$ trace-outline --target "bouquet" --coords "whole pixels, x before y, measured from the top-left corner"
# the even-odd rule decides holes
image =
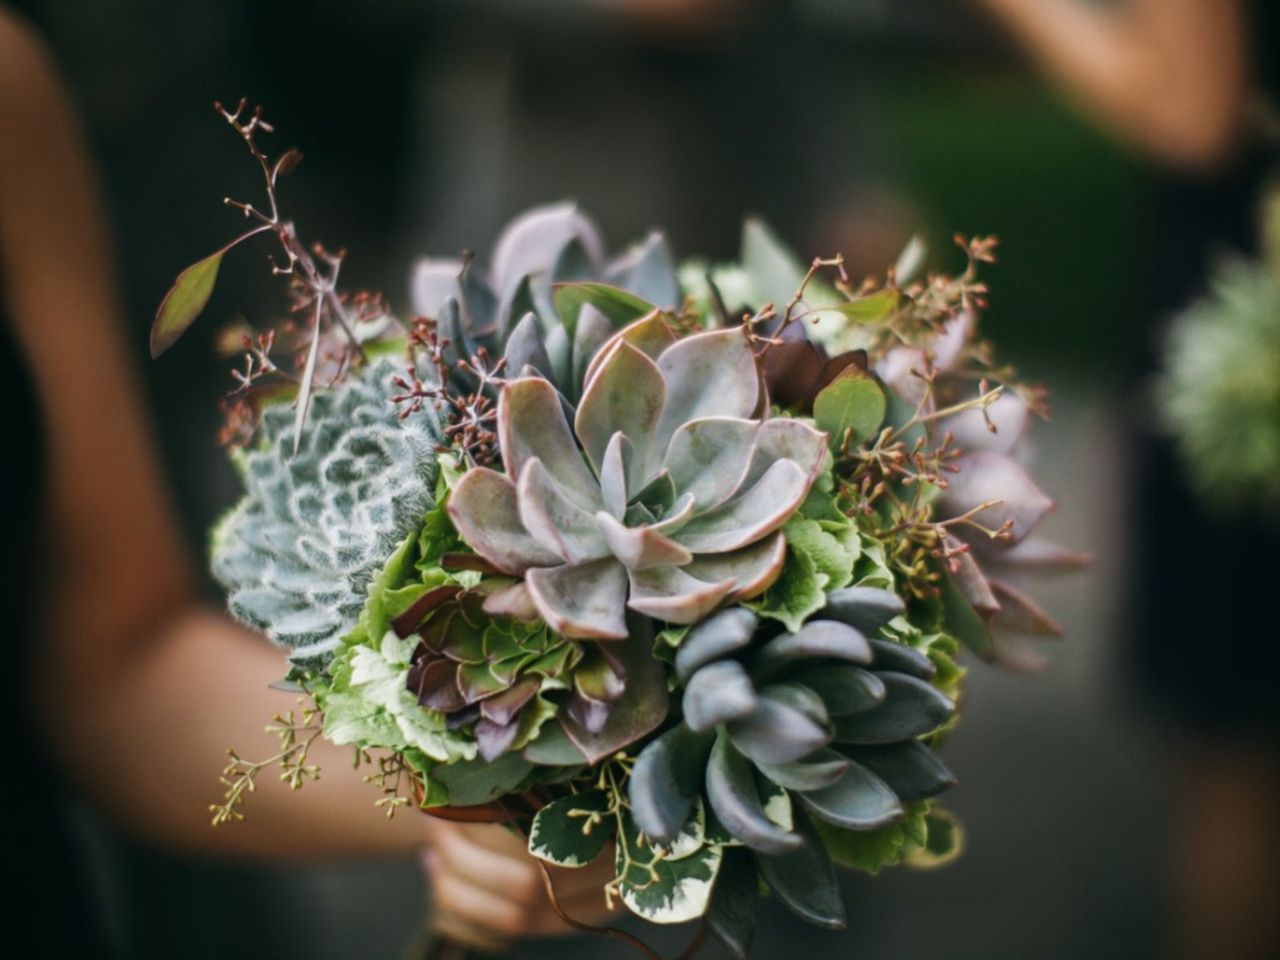
[[[1280,513],[1280,189],[1274,186],[1263,199],[1264,256],[1256,261],[1233,258],[1221,260],[1212,278],[1210,292],[1176,317],[1167,335],[1163,371],[1158,382],[1159,407],[1164,423],[1176,440],[1189,477],[1198,492],[1221,513],[1256,510],[1275,519]]]
[[[936,800],[955,780],[936,752],[957,720],[962,647],[985,660],[1026,663],[1025,637],[1060,631],[1024,589],[1024,574],[1079,563],[1079,557],[1031,535],[1052,504],[1026,471],[1019,440],[1045,398],[999,363],[977,329],[987,290],[977,270],[994,259],[994,239],[959,241],[966,262],[960,274],[921,274],[923,246],[915,241],[883,278],[854,282],[838,256],[802,263],[758,221],[747,221],[739,263],[677,262],[660,232],[610,257],[594,224],[570,203],[532,209],[507,226],[490,256],[421,260],[412,272],[412,316],[397,319],[380,296],[339,290],[341,255],[303,244],[277,204],[277,182],[300,158],[293,150],[271,161],[257,143],[267,124],[243,105],[221,113],[244,140],[267,182],[264,208],[229,200],[251,223],[229,246],[182,272],[158,312],[152,350],[169,346],[204,308],[227,250],[260,235],[280,244],[294,318],[276,331],[247,336],[224,432],[247,492],[213,532],[212,565],[234,615],[290,651],[287,684],[307,701],[301,721],[280,717],[282,776],[296,786],[317,774],[305,754],[316,735],[355,748],[388,814],[408,805],[445,817],[505,822],[525,832],[532,855],[565,868],[612,856],[617,871],[603,893],[655,924],[699,920],[737,956],[747,956],[760,897],[768,892],[810,923],[838,929],[845,920],[833,870],[942,863],[959,850],[959,826]],[[232,756],[214,822],[235,819],[261,765]]]

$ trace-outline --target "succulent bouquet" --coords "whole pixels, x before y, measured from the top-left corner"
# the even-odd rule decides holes
[[[1176,317],[1168,333],[1163,370],[1157,387],[1161,416],[1178,443],[1190,479],[1207,501],[1222,512],[1256,511],[1280,520],[1280,186],[1273,185],[1262,205],[1264,256],[1256,261],[1234,258],[1222,260],[1212,278],[1210,292]]]
[[[661,233],[609,257],[593,224],[570,203],[538,208],[514,220],[488,258],[424,259],[414,269],[412,319],[396,320],[379,297],[338,291],[339,255],[304,247],[276,204],[276,181],[298,157],[270,161],[255,142],[265,123],[242,106],[222,114],[244,139],[267,179],[266,210],[234,202],[253,225],[225,249],[183,272],[158,313],[152,345],[165,349],[204,308],[225,250],[261,233],[281,243],[296,319],[284,328],[297,360],[276,365],[273,333],[248,339],[226,430],[247,494],[215,529],[211,562],[235,616],[290,650],[289,684],[309,702],[301,722],[281,717],[283,775],[295,785],[316,774],[305,748],[321,734],[371,762],[387,813],[409,804],[443,816],[503,821],[525,831],[534,856],[568,868],[612,856],[617,872],[603,893],[654,923],[700,919],[737,956],[747,955],[759,898],[768,891],[809,922],[835,928],[845,923],[833,869],[942,862],[958,849],[958,825],[935,801],[955,780],[935,752],[955,722],[963,646],[985,660],[1025,660],[1018,638],[1060,631],[1021,586],[1022,575],[1079,561],[1031,534],[1051,505],[1024,468],[1018,440],[1044,398],[997,363],[976,329],[986,290],[976,271],[993,257],[993,240],[963,241],[964,271],[918,277],[922,249],[914,243],[883,279],[851,282],[839,257],[802,263],[757,222],[748,221],[738,264],[676,263]],[[214,821],[233,819],[261,764],[231,756]]]

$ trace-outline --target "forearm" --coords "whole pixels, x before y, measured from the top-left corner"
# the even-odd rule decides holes
[[[1213,164],[1228,150],[1238,129],[1244,87],[1245,57],[1239,0],[1133,0],[1104,4],[1078,0],[975,0],[994,15],[1052,79],[1119,138],[1129,141],[1172,164],[1195,167]]]
[[[424,835],[418,814],[410,807],[388,821],[374,805],[379,792],[361,779],[368,769],[354,770],[352,749],[332,746],[319,737],[312,746],[309,761],[320,764],[321,777],[296,792],[280,781],[278,765],[263,769],[243,809],[247,819],[212,828],[208,807],[223,794],[217,776],[226,763],[228,746],[250,761],[277,754],[279,741],[263,730],[274,714],[297,710],[297,696],[268,688],[287,670],[283,654],[217,614],[193,608],[174,617],[136,656],[101,677],[63,684],[70,694],[45,696],[52,748],[86,795],[113,819],[149,840],[204,853],[252,857],[376,855],[403,853],[422,845]],[[43,687],[56,692],[57,678],[47,678]]]

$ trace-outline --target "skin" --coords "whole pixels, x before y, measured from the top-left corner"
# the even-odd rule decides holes
[[[285,669],[280,651],[197,602],[196,579],[180,541],[122,330],[110,242],[80,130],[48,57],[25,25],[0,8],[0,285],[17,344],[36,386],[47,449],[38,583],[59,585],[58,595],[37,599],[36,663],[26,685],[50,755],[82,794],[121,826],[151,841],[195,853],[252,858],[313,858],[407,854],[432,844],[431,880],[443,911],[478,936],[523,936],[563,931],[541,889],[541,874],[521,842],[497,828],[456,826],[409,814],[388,821],[371,806],[376,793],[352,767],[350,750],[317,743],[311,758],[323,767],[323,777],[296,795],[269,772],[261,777],[244,822],[213,830],[207,814],[229,743],[248,757],[271,756],[276,742],[262,730],[272,714],[296,707],[292,697],[267,688]],[[606,878],[586,870],[568,872],[557,884],[566,905],[588,907]]]
[[[1174,167],[1195,170],[1213,167],[1228,155],[1241,129],[1246,84],[1245,26],[1241,0],[1127,0],[1113,4],[1088,3],[1083,0],[970,0],[989,11],[1030,54],[1042,71],[1077,101],[1081,109],[1119,139]]]

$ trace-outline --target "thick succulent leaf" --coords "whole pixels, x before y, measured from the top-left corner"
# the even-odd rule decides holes
[[[693,671],[704,665],[748,646],[754,635],[760,619],[747,608],[735,607],[720,612],[702,621],[692,628],[684,638],[676,655],[675,664],[677,675],[682,682],[687,682]]]
[[[909,675],[886,671],[877,673],[887,689],[885,700],[875,708],[861,713],[836,718],[836,742],[852,744],[884,744],[921,736],[934,730],[948,719],[954,711],[954,703],[927,683]]]
[[[579,868],[591,863],[600,853],[613,835],[613,818],[607,814],[608,798],[604,791],[591,790],[559,799],[541,808],[535,816],[530,827],[528,846],[529,852],[539,859],[565,868]]]
[[[610,549],[593,515],[577,506],[568,493],[551,475],[538,457],[526,460],[520,475],[517,490],[520,518],[526,530],[545,548],[552,551],[567,563],[576,564],[609,556]]]
[[[501,724],[482,716],[475,724],[473,732],[481,759],[491,763],[507,752],[515,741],[518,731],[518,724],[514,722]]]
[[[1015,394],[1006,392],[1002,394],[987,407],[985,418],[982,410],[970,409],[948,418],[939,425],[939,432],[951,432],[956,448],[968,452],[983,450],[1006,454],[1010,452],[1025,430],[1029,417],[1026,405]]]
[[[725,736],[720,735],[713,746],[707,763],[706,778],[706,794],[716,816],[729,833],[754,850],[769,853],[782,853],[798,849],[802,842],[798,835],[781,827],[768,817],[757,787],[751,763],[737,751]]]
[[[1053,506],[1053,501],[1037,486],[1023,467],[1009,457],[999,453],[980,451],[961,456],[954,463],[958,471],[951,476],[939,502],[943,516],[960,516],[989,501],[1001,501],[978,513],[974,518],[984,526],[994,530],[1007,522],[1012,522],[1012,544],[1026,537]]]
[[[884,685],[877,675],[854,664],[824,662],[820,664],[802,666],[798,671],[788,673],[787,677],[792,682],[804,685],[821,698],[829,716],[841,716],[870,709],[882,702],[885,696]]]
[[[785,906],[807,922],[831,929],[843,929],[846,924],[845,910],[835,878],[834,870],[820,838],[806,817],[798,814],[795,819],[795,830],[804,840],[799,849],[780,855],[758,855],[757,861],[762,874],[772,891]]]
[[[849,766],[848,758],[829,748],[823,748],[801,761],[784,764],[759,764],[760,771],[773,782],[792,790],[805,791],[819,790],[831,786],[841,779]]]
[[[484,598],[483,609],[486,614],[493,617],[505,616],[524,621],[530,621],[538,619],[538,610],[526,585],[521,581],[497,590]]]
[[[1006,582],[991,580],[991,587],[1002,608],[996,621],[1000,629],[1037,636],[1060,636],[1063,631],[1061,626],[1033,599],[1021,590]]]
[[[601,506],[598,483],[580,454],[562,409],[560,396],[550,382],[540,378],[521,378],[507,383],[501,391],[497,415],[499,442],[507,475],[519,478],[528,460],[538,458],[576,506],[593,512]]]
[[[927,655],[902,643],[888,640],[871,639],[871,644],[875,658],[875,664],[878,669],[909,674],[926,681],[934,679],[938,669]]]
[[[573,742],[559,723],[544,725],[536,740],[523,749],[523,757],[531,763],[539,766],[556,767],[575,767],[584,765],[589,761]]]
[[[784,633],[771,640],[760,649],[753,660],[753,673],[770,673],[795,662],[815,658],[829,658],[842,660],[865,666],[872,664],[872,652],[869,644],[861,633],[849,625],[832,620],[810,620],[797,633]]]
[[[464,267],[462,260],[455,258],[424,258],[416,262],[411,280],[411,302],[414,313],[420,317],[436,318],[447,299],[451,297],[460,302],[464,301],[461,279]]]
[[[675,533],[683,527],[694,515],[696,511],[696,503],[692,495],[684,494],[679,496],[663,516],[661,520],[647,520],[657,531],[670,535]],[[641,504],[635,503],[628,510],[635,510],[641,506]]]
[[[678,335],[667,322],[662,313],[656,310],[652,310],[629,323],[613,335],[613,339],[605,344],[588,365],[584,377],[584,385],[594,377],[599,365],[615,342],[626,342],[640,350],[647,356],[655,360],[669,347],[679,339]]]
[[[596,263],[603,262],[603,245],[593,224],[570,202],[532,208],[511,221],[495,243],[492,261],[493,284],[497,290],[505,291],[526,276],[539,274],[550,270],[564,247],[576,240]]]
[[[994,660],[996,653],[988,623],[991,614],[984,616],[976,610],[953,576],[944,571],[941,584],[945,628],[980,657],[988,661]],[[993,593],[990,599],[995,602]]]
[[[800,684],[786,682],[769,684],[760,688],[761,695],[798,711],[823,728],[828,726],[830,717],[821,698],[812,690]]]
[[[803,502],[814,478],[793,461],[780,459],[774,463],[756,483],[729,502],[707,513],[695,516],[679,530],[679,540],[696,553],[724,553],[746,546],[779,529]]]
[[[559,563],[561,559],[534,539],[520,519],[516,487],[507,477],[485,468],[476,468],[465,473],[451,493],[447,507],[451,519],[459,534],[466,543],[504,572],[519,575],[531,567],[544,567]]]
[[[641,472],[651,459],[650,443],[663,408],[667,388],[657,364],[636,347],[620,340],[606,348],[607,352],[589,383],[585,386],[575,419],[575,431],[597,473],[601,469],[607,447],[615,433],[621,432],[630,440],[635,452],[628,488],[638,490],[650,477]]]
[[[543,376],[550,379],[554,374],[553,367],[544,342],[539,320],[533,312],[527,312],[515,326],[507,340],[504,350],[504,356],[507,362],[506,370],[521,373],[530,367]]]
[[[927,746],[917,740],[905,740],[900,742],[875,746],[845,747],[844,752],[884,781],[899,799],[906,803],[932,798],[955,784],[956,779]]]
[[[500,344],[505,344],[520,319],[531,313],[538,315],[538,306],[532,286],[532,278],[526,275],[517,283],[503,290],[496,312],[495,329],[495,339]],[[508,369],[508,376],[518,372]]]
[[[733,579],[711,583],[694,578],[678,567],[669,566],[627,571],[630,582],[630,597],[627,604],[631,609],[656,619],[678,624],[695,623],[717,608],[735,589],[736,583]]]
[[[798,420],[782,417],[765,420],[761,425],[756,440],[756,447],[743,487],[756,483],[778,460],[789,460],[797,464],[803,472],[810,476],[816,476],[827,457],[827,441],[824,435]]]
[[[803,711],[766,695],[761,695],[755,711],[751,716],[728,724],[726,728],[735,748],[760,763],[774,764],[795,762],[831,742],[831,733],[827,728]]]
[[[757,309],[769,302],[781,310],[796,293],[804,277],[805,267],[798,258],[772,231],[764,222],[755,217],[744,221],[741,243],[740,260],[762,302],[748,305]]]
[[[693,495],[699,512],[705,512],[723,503],[738,491],[746,476],[755,447],[755,439],[761,425],[756,421],[724,417],[713,417],[691,421],[679,427],[671,439],[663,464],[669,473],[677,491]]]
[[[1070,570],[1086,568],[1093,560],[1090,554],[1075,551],[1035,536],[1025,539],[1016,545],[1002,549],[988,557],[984,557],[984,562],[992,566],[1009,567],[1033,572]]]
[[[755,711],[758,701],[755,689],[744,668],[736,661],[724,660],[703,666],[687,680],[682,701],[685,722],[692,730],[701,732],[713,729],[718,724],[747,717]]]
[[[610,282],[663,309],[674,310],[680,306],[681,298],[674,259],[665,237],[660,231],[652,231],[645,240],[609,265],[608,274]]]
[[[777,340],[770,347],[763,359],[764,373],[771,400],[781,407],[805,409],[822,375],[825,361],[823,352],[806,338],[801,340]]]
[[[680,833],[691,812],[695,798],[699,795],[703,774],[713,739],[712,735],[696,733],[683,724],[678,724],[648,744],[636,759],[628,784],[628,792],[632,814],[641,830],[652,840],[663,845],[670,845]]]
[[[549,274],[552,284],[581,282],[589,280],[599,272],[599,264],[579,239],[575,238],[560,249]]]
[[[651,922],[665,924],[683,923],[699,918],[705,914],[721,864],[722,848],[714,845],[703,845],[692,854],[678,858],[664,857],[658,859],[649,867],[653,854],[631,817],[625,814],[616,862],[619,892],[624,903],[636,914]]]
[[[648,570],[656,567],[679,566],[689,563],[694,557],[687,549],[677,542],[648,526],[632,528],[623,525],[606,511],[599,511],[596,515],[597,526],[614,556],[630,570]]]
[[[656,434],[655,445],[660,456],[677,429],[692,420],[718,416],[744,418],[752,417],[761,394],[759,375],[751,346],[743,330],[733,328],[688,336],[669,347],[658,357],[657,362],[667,383],[666,403]]]
[[[780,531],[743,548],[729,553],[699,555],[683,567],[685,572],[701,580],[718,581],[733,579],[736,585],[732,596],[734,600],[749,600],[764,592],[777,580],[785,564],[787,549],[787,539]]]
[[[627,484],[627,474],[633,455],[633,448],[625,436],[619,432],[612,437],[605,452],[600,472],[601,495],[606,510],[616,519],[621,520],[626,516],[628,499]]]
[[[823,789],[799,793],[800,802],[815,816],[825,821],[848,829],[867,830],[885,826],[902,818],[904,811],[895,794],[883,780],[856,762],[850,762],[849,767],[837,782]]]
[[[592,764],[596,764],[650,733],[668,717],[668,696],[665,671],[662,664],[652,655],[652,629],[646,622],[640,621],[632,624],[629,638],[608,648],[619,661],[620,671],[626,678],[626,686],[622,697],[612,706],[605,727],[597,734],[593,734],[562,715],[559,720],[572,741]]]
[[[760,897],[760,885],[754,861],[750,853],[743,848],[724,848],[722,866],[706,915],[706,921],[713,934],[737,960],[746,960],[755,931]]]
[[[489,803],[509,794],[526,778],[533,768],[519,753],[510,753],[491,761],[479,758],[448,764],[438,764],[432,768],[431,779],[447,789],[449,804],[455,806],[471,806]]]
[[[573,333],[572,348],[572,384],[575,397],[579,393],[586,379],[587,370],[614,333],[613,325],[605,315],[591,303],[586,303],[581,306]]]
[[[526,582],[533,599],[544,619],[554,631],[568,637],[595,639],[622,639],[628,636],[624,615],[627,591],[627,572],[617,561],[610,557],[581,564],[533,569],[528,571]]]
[[[464,321],[459,302],[451,297],[445,300],[436,316],[437,332],[441,342],[441,355],[444,362],[457,374],[461,372],[458,365],[461,361],[468,361],[477,351],[477,346],[472,339]],[[474,379],[468,375],[469,382],[474,383]]]
[[[838,620],[855,628],[868,638],[873,637],[895,617],[905,612],[905,603],[891,591],[865,586],[852,586],[833,591],[828,594],[827,603],[822,613],[823,617]]]

